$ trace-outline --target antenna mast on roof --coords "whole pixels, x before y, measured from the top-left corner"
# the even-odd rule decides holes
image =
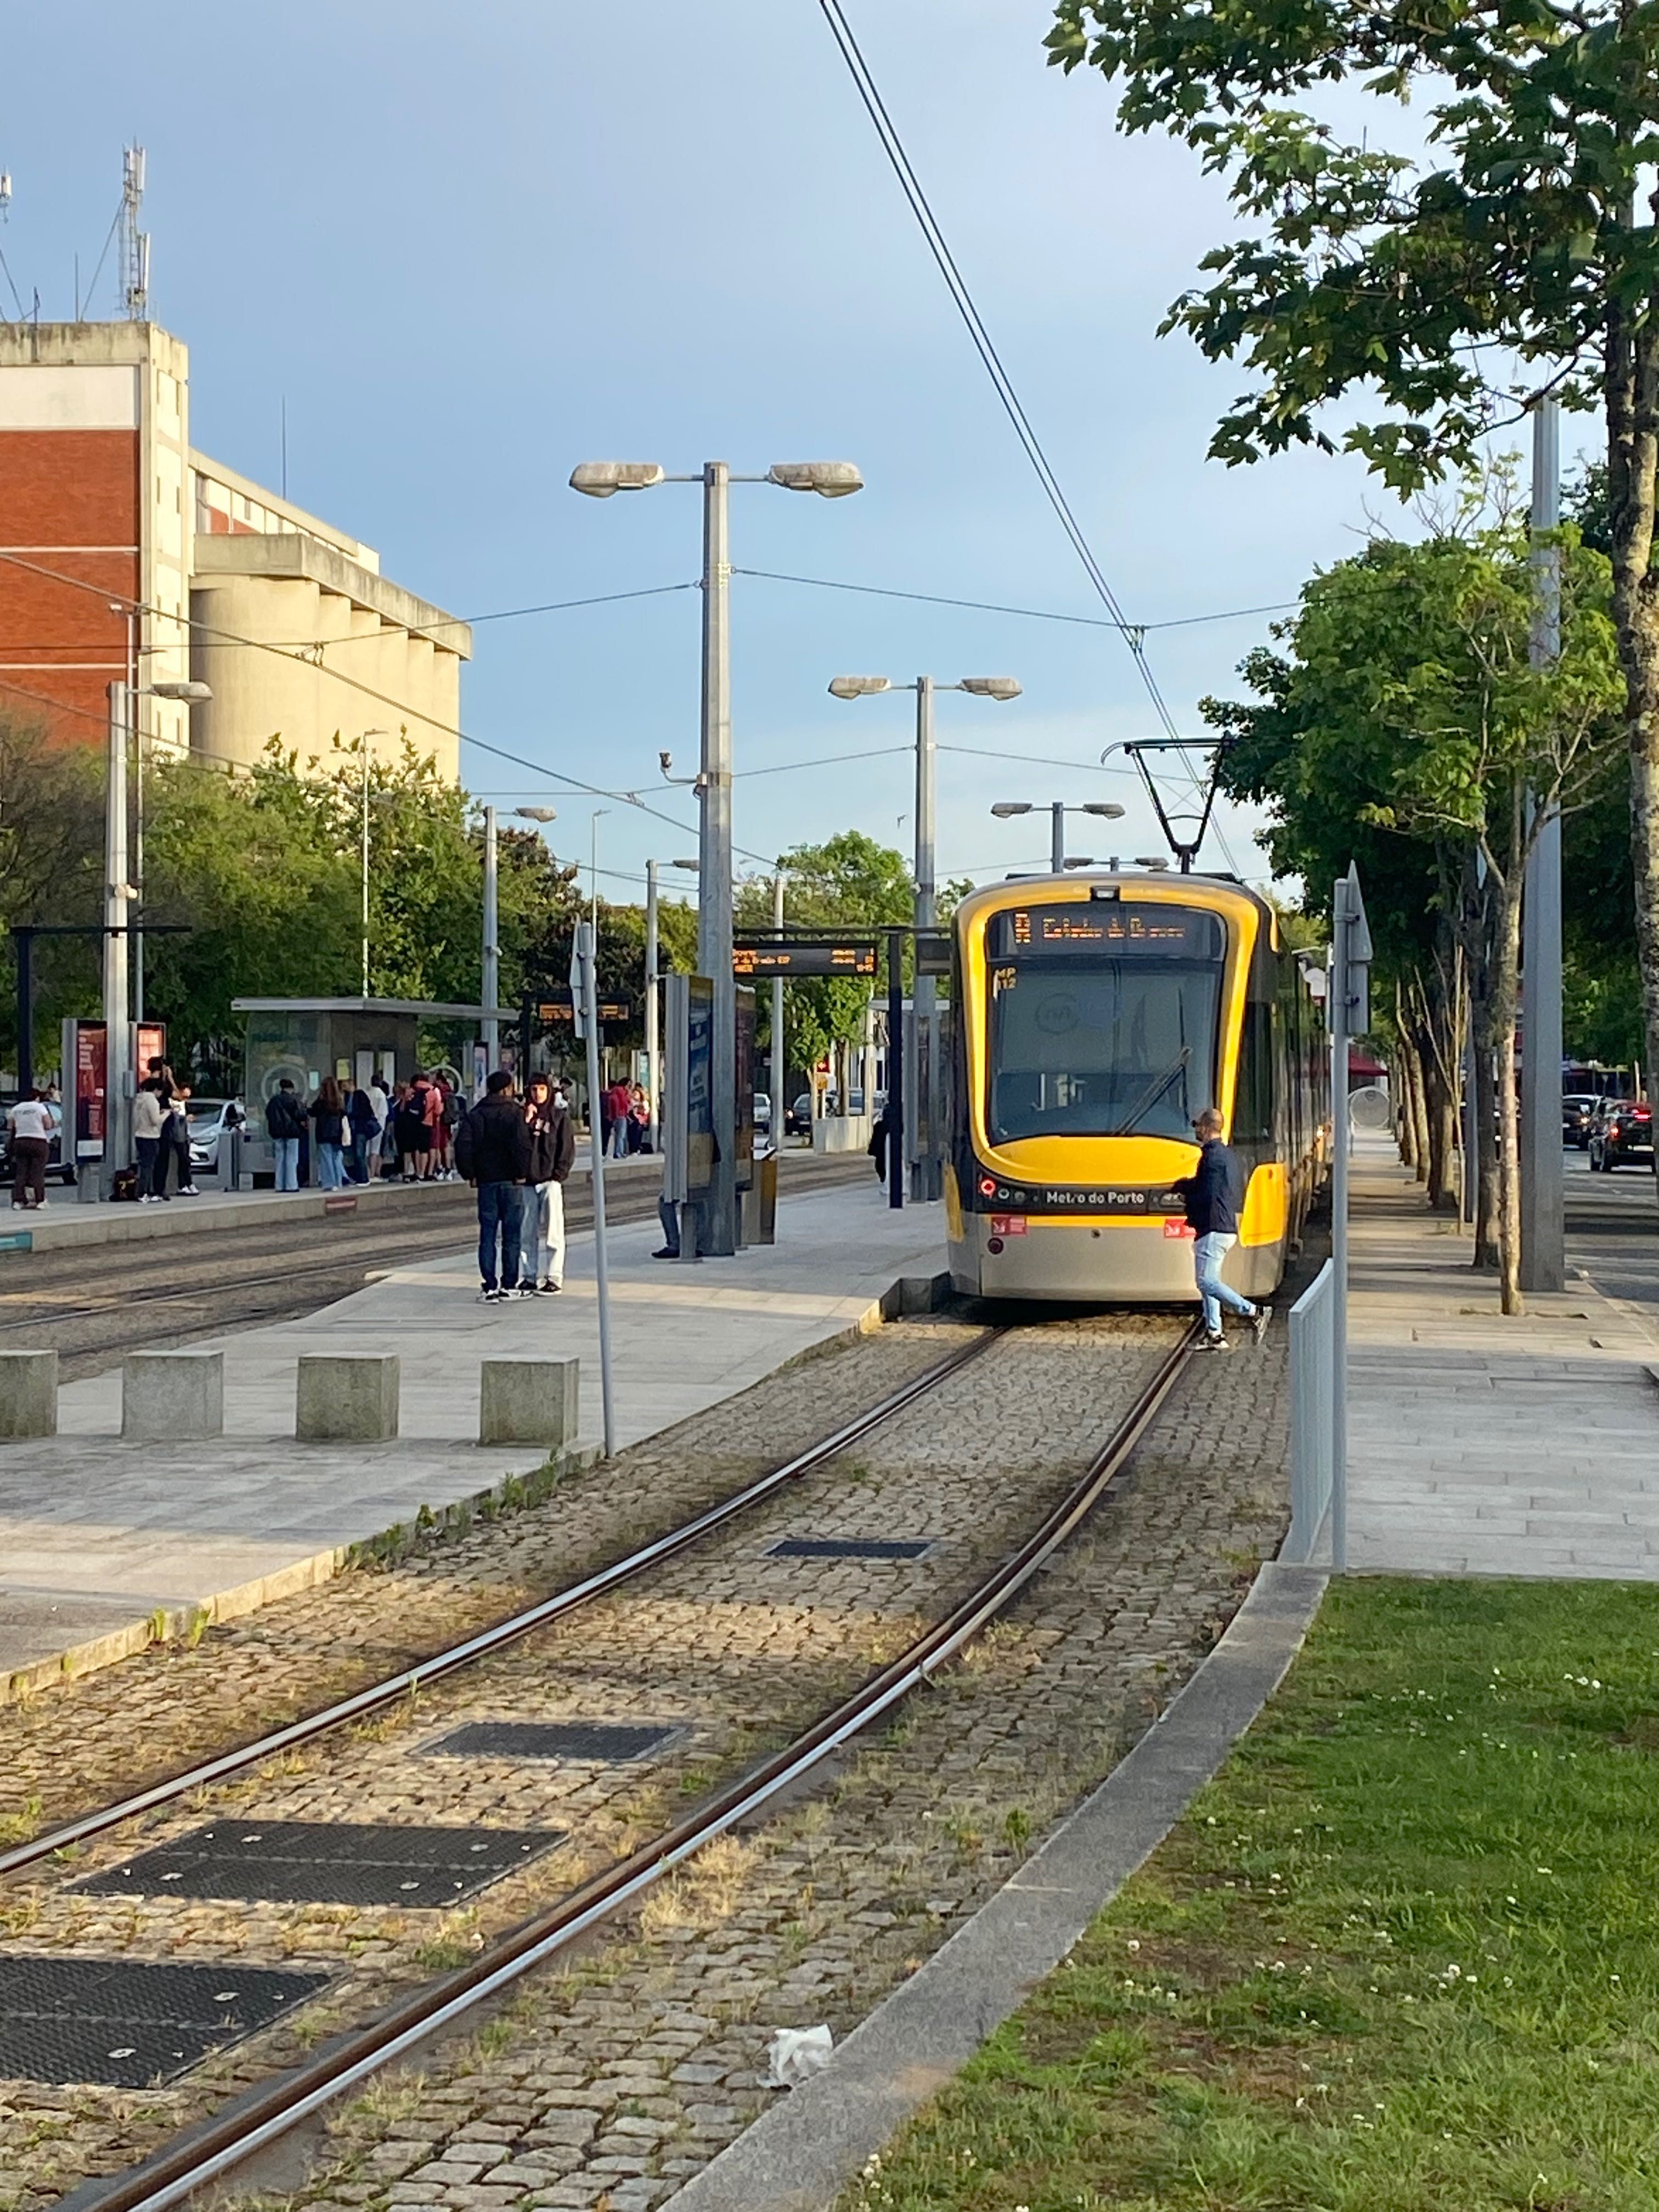
[[[124,149],[124,180],[121,214],[121,253],[124,301],[128,319],[137,322],[147,321],[150,238],[138,228],[145,181],[145,150],[136,143]]]

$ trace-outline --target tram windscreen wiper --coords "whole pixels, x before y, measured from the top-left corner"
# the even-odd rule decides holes
[[[1157,1103],[1177,1077],[1182,1075],[1191,1057],[1191,1048],[1184,1045],[1174,1061],[1156,1078],[1121,1124],[1105,1133],[1109,1136],[1120,1136],[1131,1133],[1147,1112]]]

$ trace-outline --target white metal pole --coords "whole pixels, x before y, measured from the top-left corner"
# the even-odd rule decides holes
[[[596,938],[592,922],[578,924],[578,953],[585,1018],[586,1073],[590,1104],[588,1118],[601,1376],[604,1456],[610,1458],[615,1452],[615,1435],[603,1146],[600,1117],[597,1110],[599,1075],[599,1042],[596,979]]]
[[[106,1197],[112,1194],[114,1174],[130,1164],[133,1054],[129,1000],[128,760],[133,694],[125,681],[109,685],[109,710],[104,916],[103,1013],[106,1029],[105,1154],[100,1183]]]
[[[1562,1001],[1561,827],[1559,808],[1553,805],[1537,831],[1526,868],[1523,900],[1522,1040],[1521,1115],[1521,1285],[1527,1291],[1558,1291],[1565,1288],[1565,1214],[1564,1157],[1560,1115],[1563,1033]],[[1559,526],[1559,417],[1557,400],[1547,397],[1533,408],[1532,563],[1535,596],[1528,657],[1534,670],[1549,666],[1559,658],[1560,623],[1559,549],[1554,543],[1539,543]]]
[[[660,1042],[659,989],[658,862],[647,859],[645,962],[645,1043],[649,1113],[649,1141],[653,1156],[660,1151],[659,1084],[660,1080]]]
[[[1056,876],[1064,874],[1066,836],[1065,830],[1065,807],[1063,802],[1054,802],[1051,807],[1051,870]]]
[[[369,996],[370,984],[369,948],[370,933],[369,885],[369,789],[368,742],[367,735],[360,740],[362,747],[361,808],[361,925],[362,941],[361,994],[365,1002]],[[488,938],[489,926],[486,916],[485,931]]]
[[[936,1141],[939,1087],[935,979],[921,974],[919,961],[912,986],[912,1033],[915,1042],[907,1091],[914,1159],[909,1176],[911,1201],[930,1200],[939,1196],[939,1164],[931,1150]],[[916,678],[915,839],[914,920],[916,931],[933,930],[937,920],[936,854],[936,750],[934,728],[934,683],[929,676]],[[924,1098],[920,1071],[924,1059],[927,1072],[927,1094]]]
[[[1346,1433],[1346,1397],[1350,1126],[1348,1112],[1350,926],[1347,878],[1335,884],[1333,961],[1327,1000],[1331,1011],[1331,1097],[1334,1137],[1332,1203],[1333,1340],[1331,1415],[1332,1472],[1332,1562],[1334,1571],[1346,1571],[1347,1557]]]
[[[499,1059],[499,1033],[495,1011],[499,997],[498,896],[498,864],[496,815],[495,807],[487,805],[484,811],[484,856],[483,970],[483,1033],[487,1072],[495,1070]]]
[[[144,876],[144,745],[143,689],[139,684],[135,614],[130,610],[126,615],[127,639],[127,682],[131,689],[131,711],[134,725],[133,766],[134,783],[133,837],[130,878],[139,896],[142,921],[142,900]],[[132,935],[130,957],[134,1022],[142,1023],[145,1017],[145,944],[141,929]]]
[[[784,1134],[784,1096],[787,1079],[784,1054],[784,981],[782,976],[775,976],[771,988],[771,1035],[770,1097],[771,1146],[775,1152],[781,1152]],[[781,863],[775,872],[773,890],[773,927],[775,933],[781,934],[785,921],[785,875]]]
[[[712,1100],[715,1155],[706,1224],[708,1251],[717,1257],[736,1251],[735,981],[733,969],[732,767],[730,685],[728,466],[711,461],[704,468],[704,540],[698,966],[712,984]]]

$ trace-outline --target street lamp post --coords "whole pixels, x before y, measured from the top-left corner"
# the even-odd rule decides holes
[[[732,958],[732,849],[730,687],[728,495],[731,483],[769,483],[779,488],[836,499],[862,489],[862,477],[850,462],[775,463],[763,476],[734,476],[726,462],[708,462],[698,474],[670,475],[656,462],[589,462],[574,468],[569,480],[572,489],[600,499],[670,482],[702,483],[704,506],[702,594],[701,758],[696,785],[700,801],[698,967],[713,985],[713,1113],[715,1158],[705,1227],[708,1253],[728,1256],[736,1250],[736,992]]]
[[[365,1002],[370,995],[370,884],[369,867],[370,738],[390,734],[379,728],[362,731],[359,741],[362,756],[361,798],[361,994]]]
[[[499,993],[497,811],[493,805],[486,805],[484,811],[484,848],[482,969],[483,1030],[487,1074],[496,1067],[499,1055],[499,1027],[495,1012]]]
[[[660,1150],[660,1022],[659,1002],[659,887],[658,870],[663,864],[652,858],[647,860],[647,892],[644,1021],[650,1144],[653,1156]],[[676,859],[665,864],[694,873],[700,863],[691,859]]]
[[[527,985],[524,991],[521,1019],[521,1046],[524,1064],[519,1072],[520,1095],[526,1095],[531,1067],[533,1029],[532,1023],[533,1008]],[[556,809],[546,805],[518,805],[514,811],[515,817],[543,825],[550,824],[558,818]]]
[[[1029,802],[1002,802],[994,803],[990,810],[995,817],[1007,819],[1047,810],[1051,815],[1051,872],[1057,876],[1065,874],[1069,865],[1066,851],[1065,817],[1069,813],[1087,815],[1109,820],[1121,819],[1126,810],[1116,802],[1089,802],[1073,806],[1060,801],[1048,802],[1045,809]]]
[[[937,690],[953,690],[1006,702],[1022,695],[1018,680],[1005,676],[964,678],[953,684],[921,675],[909,684],[895,685],[885,677],[843,676],[833,679],[828,689],[834,696],[846,701],[894,690],[914,691],[916,696],[914,923],[916,930],[933,930],[937,925],[936,853],[936,750],[933,702]],[[919,1040],[924,1033],[928,1037],[927,1125],[931,1138],[939,1127],[941,1077],[935,978],[918,973],[913,981],[913,1032],[919,1047],[909,1057],[908,1092],[914,1102],[913,1120],[918,1133],[921,1128]],[[936,1200],[943,1188],[940,1162],[918,1147],[910,1168],[910,1195],[913,1200]],[[900,1040],[889,1037],[890,1056],[900,1053]]]
[[[130,916],[136,890],[129,878],[128,802],[128,754],[133,740],[136,701],[147,696],[194,704],[211,699],[210,687],[201,682],[165,682],[142,688],[122,680],[109,684],[102,992],[106,1047],[105,1156],[100,1187],[106,1196],[112,1195],[113,1178],[131,1155],[131,1100],[137,1086],[131,1001]]]

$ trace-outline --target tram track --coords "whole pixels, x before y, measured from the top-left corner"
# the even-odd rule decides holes
[[[221,2177],[369,2075],[489,2004],[524,1975],[556,1957],[607,1917],[633,1905],[713,1840],[755,1819],[957,1656],[1012,1603],[1118,1481],[1182,1369],[1192,1332],[1184,1329],[1175,1342],[1162,1341],[1154,1366],[1084,1467],[1020,1541],[975,1566],[972,1585],[948,1601],[903,1650],[708,1799],[692,1814],[662,1827],[648,1841],[496,1936],[467,1964],[398,1996],[377,2018],[331,2040],[317,2055],[243,2095],[228,2110],[127,2172],[76,2192],[76,2212],[163,2212]],[[796,1459],[763,1477],[768,1494],[840,1451],[1005,1337],[987,1337]],[[28,1847],[28,1861],[79,1838],[71,1825]],[[716,1510],[721,1522],[759,1501],[759,1484]],[[318,1716],[313,1726],[337,1726],[350,1712]],[[696,1542],[698,1523],[687,1523],[683,1543]],[[8,1871],[21,1863],[15,1852],[0,1862]],[[179,1777],[179,1789],[200,1784]]]

